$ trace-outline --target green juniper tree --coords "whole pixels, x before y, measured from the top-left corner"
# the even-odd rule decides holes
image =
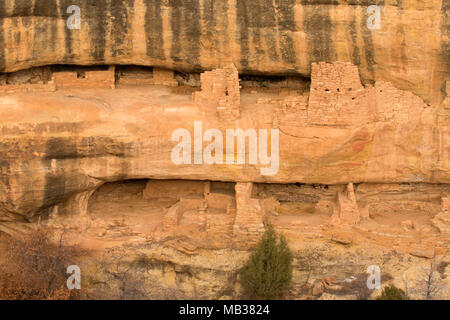
[[[283,292],[288,289],[292,279],[292,266],[293,256],[288,246],[286,239],[282,235],[278,237],[272,226],[268,227],[257,247],[250,257],[248,261],[241,270],[241,282],[243,287],[248,294],[266,299],[272,299],[280,297]]]
[[[376,299],[379,300],[405,300],[406,298],[405,292],[401,289],[394,286],[395,285],[391,285],[383,288],[381,295]]]

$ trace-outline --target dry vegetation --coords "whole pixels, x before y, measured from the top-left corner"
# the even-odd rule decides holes
[[[51,242],[51,237],[54,233],[49,229],[40,228],[20,238],[16,239],[4,234],[0,235],[2,246],[2,251],[0,259],[0,299],[9,300],[58,300],[77,299],[81,298],[82,294],[79,290],[69,290],[66,285],[67,280],[70,275],[66,274],[67,267],[76,263],[75,259],[81,253],[75,248],[64,244],[63,234],[60,235],[58,243]]]

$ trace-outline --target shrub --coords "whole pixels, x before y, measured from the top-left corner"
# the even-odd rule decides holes
[[[266,299],[273,299],[279,297],[290,285],[292,278],[292,263],[293,257],[286,240],[283,236],[278,236],[272,227],[269,227],[264,234],[257,247],[250,257],[248,262],[244,266],[241,271],[241,282],[244,289],[248,294]]]
[[[401,289],[394,286],[395,285],[391,285],[383,288],[381,295],[376,299],[379,300],[404,300],[405,298],[405,292]]]
[[[2,235],[2,256],[0,260],[0,299],[11,300],[39,300],[56,299],[60,300],[77,298],[78,290],[71,291],[67,289],[66,283],[69,276],[66,272],[68,266],[74,264],[72,259],[76,251],[71,247],[64,246],[61,238],[58,245],[51,241],[52,230],[41,228],[26,235],[21,239],[16,239],[6,235]]]

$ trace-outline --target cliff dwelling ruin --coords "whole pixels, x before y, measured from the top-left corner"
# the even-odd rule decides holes
[[[337,245],[348,246],[365,243],[428,259],[447,252],[450,223],[448,211],[449,185],[439,183],[436,177],[445,173],[449,165],[448,127],[442,126],[433,133],[423,133],[431,139],[425,148],[432,148],[437,157],[427,164],[433,174],[408,182],[412,174],[420,177],[420,172],[410,173],[411,160],[404,150],[387,147],[386,143],[407,137],[416,129],[427,132],[426,117],[445,123],[450,111],[444,106],[434,117],[432,107],[410,92],[399,90],[387,81],[362,85],[357,67],[349,63],[312,63],[311,78],[240,75],[233,64],[199,74],[187,74],[167,69],[132,65],[92,66],[55,65],[0,75],[3,102],[20,97],[22,109],[37,100],[56,108],[60,126],[49,125],[45,109],[40,109],[42,125],[32,128],[37,135],[59,134],[41,146],[33,156],[47,173],[43,176],[24,176],[3,161],[2,172],[6,174],[4,199],[13,205],[1,225],[0,230],[16,235],[24,224],[14,218],[18,213],[28,222],[41,224],[60,230],[78,230],[70,238],[92,248],[105,250],[113,244],[142,243],[162,243],[186,255],[192,255],[201,250],[247,250],[254,247],[269,224],[286,234],[306,242],[327,239]],[[69,124],[67,117],[98,118],[100,113],[106,119],[115,113],[128,120],[118,128],[140,137],[137,141],[121,137],[120,131],[110,138],[104,138],[105,120],[94,121],[95,125],[79,138],[66,136],[72,132],[83,133],[82,123]],[[268,167],[256,160],[263,152],[273,161],[274,141],[280,146],[276,167],[268,176],[261,173]],[[175,130],[184,130],[189,138],[189,153],[173,148],[179,137],[173,140]],[[141,122],[138,113],[150,115],[151,127],[136,127],[130,122]],[[243,137],[232,136],[233,152],[225,139],[230,129],[242,129]],[[13,135],[29,128],[18,125],[3,127],[4,135]],[[27,201],[28,187],[37,183],[46,185],[31,198]],[[279,130],[276,142],[273,135],[264,141],[257,135],[268,130]],[[334,176],[335,169],[347,171],[347,179]],[[25,195],[17,198],[10,190],[23,190]],[[216,161],[198,160],[206,157],[206,149]],[[174,149],[184,161],[173,161]],[[301,142],[297,152],[289,146]],[[215,135],[207,137],[207,129],[214,130]],[[221,143],[211,149],[207,142]],[[195,150],[199,142],[200,158]],[[424,148],[421,158],[429,153]],[[329,173],[323,163],[328,161]],[[229,162],[230,151],[235,157]],[[199,122],[203,128],[197,133]]]
[[[0,233],[17,238],[45,227],[72,244],[90,252],[86,257],[117,259],[117,251],[146,283],[173,289],[187,298],[227,299],[244,297],[237,274],[270,225],[286,238],[294,258],[294,282],[286,297],[293,299],[354,299],[344,287],[373,265],[379,266],[392,284],[403,287],[404,277],[417,277],[418,269],[439,260],[438,278],[444,283],[443,298],[450,298],[450,63],[448,57],[448,6],[445,1],[382,1],[383,16],[379,30],[368,29],[366,2],[326,1],[215,1],[113,1],[105,7],[80,0],[80,29],[68,29],[66,9],[60,1],[34,1],[32,6],[16,0],[0,1]],[[94,288],[91,293],[94,298],[117,298],[118,286],[105,286],[104,275],[86,258],[84,262]],[[381,291],[373,290],[372,298]]]
[[[0,92],[12,94],[22,92],[54,92],[58,90],[83,89],[125,89],[130,87],[151,86],[174,87],[173,94],[183,96],[192,94],[192,103],[202,106],[207,105],[216,105],[218,116],[221,121],[233,121],[240,117],[241,106],[270,104],[276,106],[274,122],[278,125],[283,122],[300,125],[337,126],[355,126],[380,121],[415,122],[422,111],[430,106],[411,93],[399,90],[387,82],[378,82],[374,85],[362,86],[357,67],[348,63],[313,63],[311,81],[302,77],[272,77],[239,75],[233,63],[223,68],[199,74],[184,74],[169,69],[134,66],[95,66],[91,67],[58,65],[34,68],[17,72],[0,74]]]
[[[290,184],[255,184],[209,181],[175,180],[154,180],[144,179],[121,181],[103,184],[90,198],[86,214],[93,219],[89,234],[100,242],[109,239],[124,240],[135,237],[150,238],[161,233],[169,233],[173,235],[187,235],[198,246],[225,248],[233,244],[238,247],[256,242],[266,223],[270,223],[288,232],[300,232],[303,237],[314,237],[331,231],[337,242],[352,243],[354,235],[342,226],[358,225],[359,237],[365,237],[379,243],[407,247],[415,254],[432,254],[426,249],[426,243],[439,235],[440,227],[445,226],[446,198],[442,198],[442,191],[449,192],[447,186],[421,184],[387,185],[360,184],[355,189],[353,185],[345,186],[308,185]],[[414,242],[415,234],[427,235],[428,239],[421,237]],[[332,227],[327,230],[322,228],[328,224]]]

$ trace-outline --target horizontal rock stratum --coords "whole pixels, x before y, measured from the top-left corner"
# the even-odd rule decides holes
[[[374,85],[361,86],[357,66],[339,62],[334,64],[320,63],[312,65],[312,79],[310,91],[303,95],[294,90],[288,95],[253,90],[240,92],[236,67],[232,66],[202,74],[202,90],[193,94],[177,93],[177,87],[157,85],[136,86],[124,85],[115,88],[95,88],[95,81],[87,87],[58,90],[54,92],[18,92],[0,96],[0,178],[0,209],[7,215],[31,216],[68,200],[71,213],[82,210],[93,191],[105,182],[132,179],[177,179],[248,182],[327,184],[368,183],[423,183],[450,184],[450,106],[448,98],[439,109],[428,105],[412,93],[398,89],[386,82],[378,82]],[[242,163],[238,163],[239,149],[226,150],[229,129],[255,130],[255,162],[250,161],[251,137]],[[83,84],[92,77],[101,84],[113,75],[113,67],[108,71],[94,71],[85,79],[76,79],[76,72],[55,73],[56,88],[73,74],[71,85]],[[222,160],[209,163],[205,160],[205,151],[213,138],[205,136],[207,129],[215,129],[222,147],[214,147],[214,156],[221,155]],[[263,156],[276,152],[272,143],[274,138],[273,130],[277,129],[279,156],[264,162]],[[262,143],[271,146],[269,154],[261,155]],[[188,148],[176,149],[177,143],[188,141]],[[269,167],[275,170],[266,175],[262,169]],[[171,82],[166,71],[164,81]],[[230,164],[225,161],[229,156],[233,159]]]
[[[445,80],[450,72],[449,2],[445,0],[385,0],[381,1],[357,0],[222,0],[218,1],[200,0],[137,0],[133,1],[91,0],[70,1],[64,0],[31,1],[17,0],[0,0],[0,72],[11,72],[35,66],[54,64],[134,64],[164,67],[187,71],[202,71],[220,67],[224,59],[231,59],[241,73],[310,75],[312,62],[324,61],[328,62],[341,61],[351,62],[359,67],[363,83],[379,80],[389,81],[399,88],[413,92],[427,102],[436,103],[442,102]],[[70,14],[66,10],[72,5],[79,5],[81,12],[81,30],[70,30],[65,26]],[[366,26],[370,15],[366,10],[372,5],[380,6],[380,29],[371,30]]]
[[[89,283],[89,298],[119,299],[245,298],[237,273],[269,224],[286,237],[294,257],[293,282],[287,298],[365,298],[366,268],[378,266],[384,278],[399,287],[408,285],[412,300],[421,295],[415,286],[428,277],[420,275],[417,269],[430,270],[446,287],[441,297],[450,297],[450,91],[449,0],[0,0],[0,246],[3,232],[19,238],[39,228],[59,242],[87,250],[78,264]],[[124,292],[123,277],[114,275],[125,265],[128,283],[150,290]],[[80,29],[69,28],[67,23],[80,11]],[[430,258],[438,271],[428,266]]]

